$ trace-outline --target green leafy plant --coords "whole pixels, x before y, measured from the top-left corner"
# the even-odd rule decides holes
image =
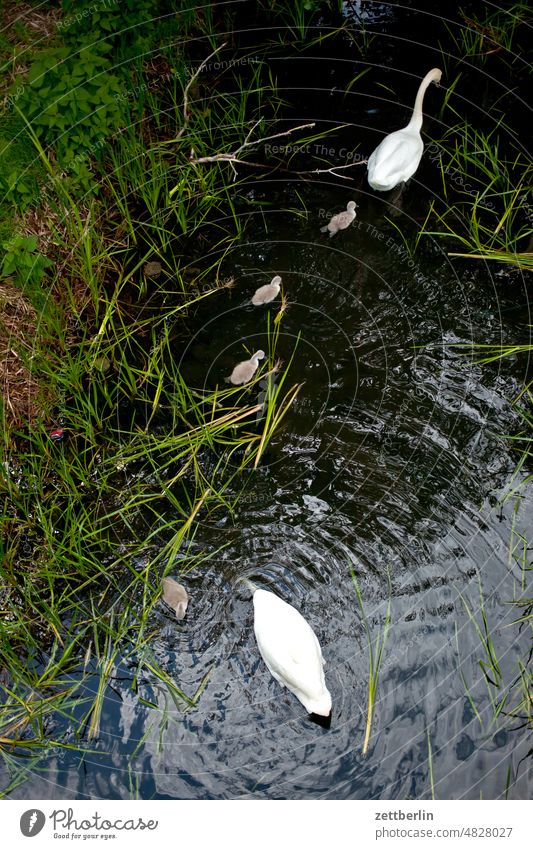
[[[43,143],[55,146],[58,157],[62,165],[67,165],[81,153],[99,156],[103,147],[102,142],[125,124],[126,102],[122,96],[123,88],[118,76],[114,74],[112,62],[101,52],[106,47],[99,45],[100,52],[92,48],[82,48],[78,53],[72,53],[69,47],[52,48],[42,52],[31,65],[28,75],[28,83],[18,101],[17,107],[30,122]],[[20,84],[19,80],[14,83],[15,87]]]
[[[181,23],[179,16],[171,14],[175,9],[175,4],[158,0],[103,0],[99,3],[89,0],[62,0],[62,16],[58,28],[65,43],[78,47],[80,43],[95,44],[104,39],[107,44],[113,48],[113,55],[122,60],[132,60],[150,52],[155,47],[159,48],[165,35],[170,35]],[[186,7],[194,4],[182,4]]]
[[[35,200],[37,187],[35,181],[31,175],[22,174],[22,176],[16,171],[12,171],[6,175],[0,174],[0,196],[3,200],[14,204],[22,211],[26,210]]]
[[[36,204],[40,196],[39,189],[39,182],[42,176],[42,169],[36,160],[34,148],[25,130],[25,124],[16,113],[16,108],[12,107],[10,114],[0,117],[0,203],[6,207],[13,205],[23,212],[31,206]]]

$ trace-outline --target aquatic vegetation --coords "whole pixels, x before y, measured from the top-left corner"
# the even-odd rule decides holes
[[[489,57],[502,52],[505,59],[514,63],[519,59],[520,53],[516,44],[519,26],[527,26],[531,19],[531,9],[527,3],[518,2],[506,9],[498,9],[494,11],[487,9],[481,14],[461,10],[460,14],[465,24],[458,27],[447,25],[447,29],[450,40],[460,58],[472,60],[478,65],[484,65]]]
[[[365,606],[357,577],[352,568],[351,574],[362,619],[364,631],[366,636],[368,653],[367,657],[368,665],[367,700],[367,706],[365,730],[362,753],[365,757],[368,753],[369,745],[372,732],[372,726],[378,688],[379,676],[391,621],[391,590],[389,582],[389,596],[387,608],[381,632],[374,638],[365,610]]]
[[[279,30],[277,37],[281,43],[285,43],[290,37],[290,44],[307,43],[311,28],[315,29],[320,22],[319,13],[322,0],[297,0],[291,3],[279,3],[274,0],[260,0],[259,5],[269,12],[277,23]],[[318,43],[321,39],[328,36],[319,36],[309,41],[311,45]],[[338,12],[342,12],[342,0],[337,0]]]
[[[281,371],[281,363],[276,360],[276,355],[283,317],[287,307],[286,296],[283,294],[281,307],[272,321],[270,311],[267,316],[268,352],[268,361],[276,363],[273,367],[265,376],[259,385],[262,391],[257,400],[260,404],[260,411],[258,418],[263,422],[263,428],[254,463],[254,469],[258,466],[261,458],[267,446],[296,399],[301,388],[301,384],[296,384],[285,391],[284,387],[293,361],[296,355],[301,334],[298,334],[290,359],[285,368]]]
[[[533,186],[533,165],[522,151],[501,146],[497,125],[488,133],[473,127],[466,121],[451,126],[441,139],[434,140],[428,149],[431,158],[438,166],[441,176],[442,201],[433,200],[418,238],[427,235],[450,239],[464,249],[452,251],[448,255],[473,259],[494,261],[525,269],[533,266],[533,253],[528,249],[533,230],[530,218],[529,199]]]
[[[485,701],[479,691],[479,680],[468,680],[461,667],[460,673],[471,708],[481,727],[487,731],[493,731],[498,724],[513,722],[513,728],[525,725],[531,727],[533,718],[531,696],[533,679],[527,661],[519,661],[510,673],[504,675],[494,641],[493,632],[486,609],[484,594],[480,575],[478,574],[479,600],[476,605],[470,602],[461,594],[462,604],[478,638],[479,652],[476,664],[481,672],[481,679],[485,685],[485,693],[488,698],[488,704],[482,708],[481,701]],[[530,631],[533,627],[532,607],[531,599],[520,598],[511,603],[524,609],[523,615],[508,624],[508,627],[520,628],[526,625]],[[457,651],[460,659],[458,627],[456,623],[456,637]],[[526,563],[525,568],[530,570],[530,564]]]
[[[461,595],[463,605],[479,639],[480,651],[481,656],[477,662],[486,686],[486,690],[491,707],[490,720],[488,724],[483,716],[482,712],[472,691],[472,687],[461,668],[460,673],[471,708],[481,727],[490,729],[496,722],[504,710],[507,703],[509,694],[503,686],[503,680],[501,668],[492,637],[485,608],[484,599],[481,582],[478,575],[479,593],[479,605],[476,609]],[[459,655],[459,630],[456,622],[456,646]]]

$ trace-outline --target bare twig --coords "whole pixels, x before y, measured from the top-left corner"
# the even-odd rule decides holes
[[[236,170],[233,163],[238,163],[249,167],[264,168],[269,168],[269,166],[261,164],[249,162],[239,158],[240,153],[247,147],[259,145],[271,140],[286,136],[297,131],[314,127],[315,123],[300,125],[283,132],[278,133],[253,141],[251,139],[251,135],[263,119],[259,119],[252,127],[247,134],[243,143],[237,147],[234,151],[227,153],[219,153],[209,156],[195,158],[194,153],[191,153],[190,162],[195,165],[197,164],[217,162],[227,162],[231,164],[234,174],[234,180],[236,177]]]
[[[226,46],[227,42],[224,42],[203,60],[198,68],[191,77],[184,90],[183,111],[183,125],[173,142],[182,137],[188,126],[190,120],[189,105],[189,93],[192,86],[207,64],[210,59]]]
[[[305,129],[310,128],[314,128],[315,122],[307,124],[297,126],[286,131],[274,134],[261,139],[256,142],[245,141],[238,150],[239,152],[247,146],[254,145],[268,141],[272,139],[278,138],[289,135],[294,132]]]
[[[191,158],[190,161],[194,165],[203,163],[222,162],[228,162],[232,167],[234,174],[234,180],[236,176],[236,171],[232,164],[237,163],[251,167],[265,169],[269,169],[269,166],[263,164],[255,163],[244,160],[238,158],[235,153],[220,153],[210,156],[201,157],[197,159]]]
[[[317,169],[310,171],[299,171],[291,172],[300,175],[310,175],[330,173],[343,179],[351,180],[354,178],[341,174],[336,174],[337,170],[341,170],[361,165],[367,164],[367,160],[365,159],[358,162],[351,163],[343,166],[335,166],[325,169]]]
[[[263,117],[261,117],[251,128],[247,134],[245,140],[243,144],[238,150],[239,151],[250,143],[249,141],[251,138],[256,128],[259,126],[263,119]]]

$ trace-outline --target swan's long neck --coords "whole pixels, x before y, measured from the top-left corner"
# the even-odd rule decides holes
[[[431,82],[439,82],[441,78],[442,73],[440,69],[434,68],[426,74],[419,87],[417,94],[411,119],[407,127],[414,130],[420,131],[422,126],[423,116],[422,110],[424,97],[426,91]]]

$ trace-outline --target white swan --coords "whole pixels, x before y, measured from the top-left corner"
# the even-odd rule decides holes
[[[280,291],[282,279],[278,274],[271,281],[270,283],[262,286],[257,289],[251,300],[253,305],[262,305],[270,302],[276,298]]]
[[[230,382],[235,385],[240,385],[246,383],[251,380],[257,370],[260,360],[265,358],[265,353],[261,350],[259,350],[248,360],[240,362],[235,366],[229,379]]]
[[[355,210],[357,205],[354,201],[350,201],[347,205],[347,210],[333,216],[327,225],[321,228],[321,232],[329,232],[330,237],[336,234],[339,230],[346,229],[354,220],[356,216]]]
[[[388,191],[405,182],[416,172],[421,159],[424,147],[420,133],[423,118],[422,108],[425,92],[431,82],[439,83],[443,72],[439,68],[434,68],[426,74],[419,87],[411,119],[407,126],[402,129],[387,135],[373,152],[368,161],[368,184],[377,191]]]
[[[174,610],[177,619],[180,620],[184,618],[188,604],[188,595],[184,587],[171,578],[168,577],[163,580],[163,599],[166,604]]]
[[[273,677],[296,696],[309,713],[321,717],[330,717],[332,706],[331,696],[325,684],[324,665],[320,644],[310,625],[296,609],[271,592],[256,588],[247,581],[253,592],[254,616],[254,631],[261,656]]]

